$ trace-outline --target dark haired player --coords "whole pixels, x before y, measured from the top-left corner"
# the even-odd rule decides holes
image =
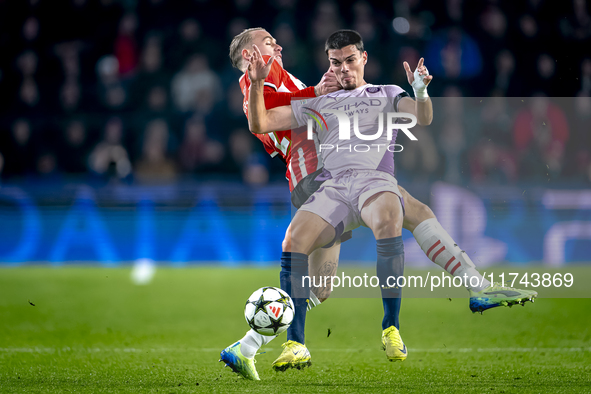
[[[280,61],[281,48],[267,32],[261,29],[250,29],[235,37],[231,47],[231,55],[234,65],[245,71],[244,64],[251,52],[246,48],[252,41],[262,48],[262,55],[273,55],[278,62],[270,63],[270,73],[264,81],[265,90],[264,97],[267,108],[289,104],[290,98],[310,96],[325,84],[335,83],[329,79],[332,71],[346,90],[354,90],[358,87],[366,85],[363,79],[363,67],[367,61],[367,54],[363,50],[362,38],[354,31],[341,31],[334,34],[328,39],[326,48],[332,67],[317,87],[289,94],[275,92],[296,79],[281,68]],[[430,209],[407,194],[403,189],[399,188],[398,192],[388,193],[404,197],[406,211],[404,227],[412,231],[423,249],[431,259],[453,275],[482,278],[467,255],[461,251],[437,221]],[[407,63],[404,64],[409,81],[413,87],[417,101],[410,99],[406,93],[400,89],[394,91],[396,97],[395,104],[398,111],[425,115],[419,117],[419,123],[430,123],[430,101],[426,93],[426,86],[431,79],[422,63],[422,58],[416,71],[412,73]],[[386,298],[384,300],[385,315],[382,340],[389,360],[405,360],[406,350],[398,332],[397,311],[399,307],[399,298]],[[279,369],[286,367],[300,367],[309,363],[309,353],[303,344],[303,324],[301,329],[289,338],[282,355],[274,364],[274,368]],[[252,336],[250,331],[242,340],[222,352],[222,357],[229,352],[240,352],[236,347],[250,341]],[[478,293],[491,290],[491,285],[485,280],[484,288],[476,289],[468,286],[474,301],[480,298]],[[245,72],[240,81],[245,95],[245,111],[248,106],[248,99],[249,82]],[[253,364],[251,368],[237,368],[242,375],[248,378],[258,378]],[[488,299],[485,309],[503,304],[501,300],[492,300]],[[293,263],[286,261],[290,256],[283,255],[282,266],[285,270],[286,266],[293,270]],[[398,233],[396,238],[393,249],[402,251],[402,244]],[[290,250],[291,232],[287,232],[284,250]],[[377,237],[382,233],[374,231],[379,245],[387,242]],[[529,295],[521,293],[513,301],[517,302]],[[252,356],[260,346],[269,341],[259,340]],[[287,156],[289,174],[293,160]],[[309,183],[316,184],[312,191],[318,188],[320,182],[315,182],[312,178]],[[256,134],[265,144],[264,137],[268,134]],[[471,309],[475,309],[476,302],[471,302]],[[234,56],[241,50],[241,58]],[[273,142],[277,141],[277,134],[273,133],[274,137]],[[500,290],[499,285],[494,285],[496,290]],[[394,205],[400,205],[399,201],[394,201]],[[389,197],[375,197],[384,200]],[[252,369],[252,374],[244,369]],[[291,125],[285,124],[287,130]],[[314,266],[310,260],[310,267]]]

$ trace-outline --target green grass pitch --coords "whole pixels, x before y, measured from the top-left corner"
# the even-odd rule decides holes
[[[240,393],[362,392],[471,393],[552,393],[591,392],[591,299],[543,299],[543,291],[536,303],[510,308],[496,308],[481,315],[469,312],[468,299],[404,299],[401,314],[401,333],[409,351],[409,358],[403,363],[388,363],[380,346],[382,308],[380,299],[332,299],[309,313],[307,320],[307,343],[312,355],[313,367],[302,371],[273,372],[269,366],[279,353],[285,334],[268,345],[256,359],[262,382],[245,381],[218,362],[219,351],[244,335],[248,328],[243,317],[244,302],[253,290],[266,285],[278,285],[278,269],[239,268],[235,269],[209,268],[159,269],[150,286],[135,286],[129,281],[130,268],[63,267],[59,268],[22,267],[0,269],[0,393],[86,392],[137,393],[233,392]],[[591,275],[576,278],[589,282]]]

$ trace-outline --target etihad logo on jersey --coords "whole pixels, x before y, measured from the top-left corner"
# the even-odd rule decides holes
[[[353,113],[353,127],[351,127],[351,122],[350,115],[345,111],[337,109],[322,109],[322,114],[333,114],[337,117],[339,130],[339,140],[352,140],[351,129],[357,139],[364,141],[377,141],[383,137],[384,129],[384,115],[386,118],[386,141],[389,142],[393,140],[393,130],[401,130],[410,140],[415,141],[419,140],[408,130],[417,124],[417,120],[415,115],[408,113],[398,112],[378,113],[377,130],[374,134],[361,134],[359,127],[359,112]],[[313,118],[307,121],[307,136],[308,140],[313,140],[314,126],[313,120],[314,118],[322,131],[322,125],[318,118],[322,119],[324,126],[329,132],[326,120],[320,113],[307,107],[303,107],[315,114],[305,113]],[[337,151],[342,150],[361,152],[368,152],[374,145],[380,152],[380,147],[386,144],[358,144],[345,146],[337,145],[336,147]],[[399,152],[403,149],[402,145],[397,144],[387,145],[387,149],[391,152]],[[320,151],[334,149],[335,145],[320,143]],[[398,119],[410,119],[410,123],[397,123]]]
[[[350,103],[335,107],[334,109],[347,112],[348,115],[352,116],[355,112],[364,113],[369,113],[368,108],[371,107],[379,107],[383,106],[383,101],[380,99],[370,99],[366,101],[362,100],[358,100],[353,103]]]

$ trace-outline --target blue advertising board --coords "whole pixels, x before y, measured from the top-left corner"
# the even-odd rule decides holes
[[[200,263],[231,265],[246,263],[266,265],[275,263],[280,257],[282,241],[292,213],[286,188],[281,185],[255,189],[233,185],[207,185],[173,186],[166,188],[141,188],[128,186],[111,189],[94,189],[84,185],[61,187],[34,187],[7,185],[0,188],[0,265],[45,264],[59,265],[71,262],[87,262],[111,266],[146,258],[172,266]],[[416,195],[430,205],[442,225],[480,267],[505,262],[521,264],[537,262],[558,266],[568,263],[589,261],[591,246],[591,190],[568,189],[461,187],[439,182],[422,188]],[[375,243],[370,230],[362,228],[355,231],[353,239],[342,245],[341,261],[372,262],[376,258]],[[431,265],[408,231],[404,231],[406,259],[408,266]]]

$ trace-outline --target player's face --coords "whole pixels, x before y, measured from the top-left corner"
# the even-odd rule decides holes
[[[345,90],[352,90],[365,84],[364,77],[364,67],[367,61],[367,52],[362,53],[353,45],[351,45],[340,49],[330,49],[328,52],[328,56],[331,68],[335,74],[338,82],[342,85]]]
[[[276,60],[283,67],[281,51],[282,51],[282,47],[278,45],[276,41],[267,31],[263,30],[254,31],[251,35],[252,43],[253,44],[257,45],[262,55],[277,56]]]

